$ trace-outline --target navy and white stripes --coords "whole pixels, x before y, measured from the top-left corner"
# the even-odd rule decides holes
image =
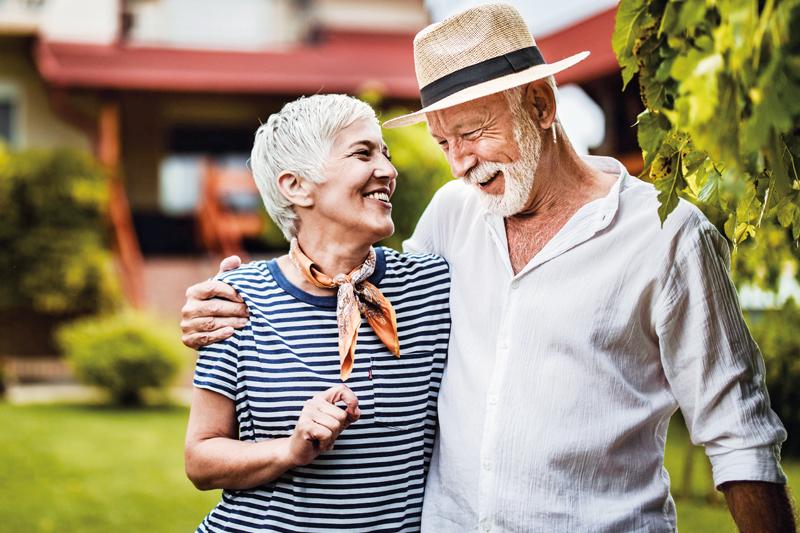
[[[447,347],[450,323],[449,306],[449,273],[447,263],[437,256],[401,253],[377,247],[377,265],[370,282],[379,287],[396,311],[401,354],[399,359],[389,352],[365,320],[360,327],[353,371],[347,383],[359,399],[361,418],[340,435],[333,450],[322,454],[309,465],[292,469],[275,481],[255,489],[240,491],[224,491],[222,501],[208,516],[197,531],[271,531],[284,532],[311,531],[392,532],[419,531],[423,492],[436,426],[436,404]],[[250,309],[250,322],[227,340],[202,349],[196,366],[195,386],[218,392],[235,401],[241,440],[250,442],[290,436],[306,400],[340,382],[335,296],[321,297],[305,293],[287,281],[274,261],[252,263],[220,277],[239,291]]]

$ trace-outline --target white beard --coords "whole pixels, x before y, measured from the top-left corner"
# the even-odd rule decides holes
[[[518,145],[520,153],[518,160],[512,163],[482,162],[475,167],[465,176],[465,181],[475,186],[479,193],[479,197],[488,211],[496,216],[507,217],[515,215],[526,209],[530,196],[541,152],[542,132],[530,117],[521,110],[517,110],[512,107],[511,111],[514,116],[514,135]],[[484,192],[479,184],[498,171],[502,171],[504,178],[504,190],[502,195],[489,194]]]

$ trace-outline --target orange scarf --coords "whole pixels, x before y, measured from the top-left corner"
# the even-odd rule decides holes
[[[342,381],[346,381],[352,372],[356,345],[362,312],[380,339],[395,356],[399,357],[399,344],[395,312],[391,304],[376,287],[367,281],[374,271],[376,260],[375,250],[371,246],[368,256],[364,263],[347,274],[338,274],[333,279],[319,271],[314,264],[302,251],[296,237],[291,240],[289,255],[296,267],[307,281],[321,288],[338,288],[337,301],[337,317],[339,342],[340,373]]]

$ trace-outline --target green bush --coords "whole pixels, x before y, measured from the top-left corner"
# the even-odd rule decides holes
[[[119,302],[119,291],[107,242],[104,217],[108,204],[108,185],[105,173],[90,156],[73,150],[11,152],[0,144],[0,248],[3,252],[0,256],[0,309],[28,308],[44,314],[66,316],[109,309]]]
[[[392,129],[383,129],[383,136],[392,157],[392,163],[398,171],[397,187],[391,201],[393,206],[392,215],[395,225],[395,233],[390,237],[383,240],[381,244],[401,251],[402,242],[411,236],[422,213],[437,190],[444,184],[453,179],[451,171],[442,151],[430,134],[425,123]],[[381,122],[410,112],[404,109],[395,109],[380,116]]]
[[[747,317],[752,334],[762,353],[766,369],[766,382],[773,410],[777,413],[787,430],[788,437],[782,448],[783,454],[800,458],[800,388],[798,384],[800,380],[800,310],[793,299],[788,299],[782,309],[769,310],[758,313],[750,312]]]
[[[115,315],[81,319],[61,327],[57,333],[58,342],[74,368],[77,378],[83,383],[100,387],[107,390],[115,403],[125,405],[142,404],[142,393],[145,388],[162,388],[170,383],[180,368],[182,346],[172,332],[140,313],[126,311]]]

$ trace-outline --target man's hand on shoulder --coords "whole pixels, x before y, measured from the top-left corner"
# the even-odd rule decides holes
[[[721,484],[720,489],[725,496],[728,507],[740,533],[797,533],[795,510],[790,497],[785,486],[773,483],[753,481],[734,481]]]
[[[242,328],[247,323],[249,315],[247,307],[243,300],[231,286],[223,282],[215,280],[208,280],[194,285],[188,288],[186,293],[187,301],[182,310],[181,328],[183,333],[182,340],[186,346],[195,349],[223,340],[231,336],[236,328]],[[231,256],[221,261],[219,274],[223,272],[236,269],[241,264],[241,260],[236,256]]]

